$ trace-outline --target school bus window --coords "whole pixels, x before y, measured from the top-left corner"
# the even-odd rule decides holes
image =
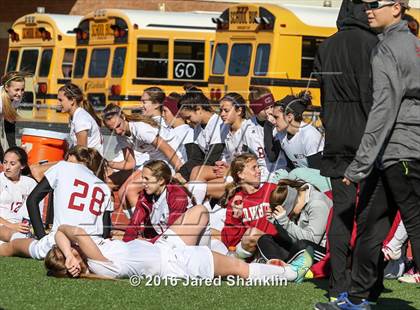
[[[257,48],[256,58],[254,68],[254,75],[259,76],[265,76],[267,73],[269,64],[270,50],[270,44],[259,44]]]
[[[87,50],[85,49],[78,49],[76,54],[76,58],[74,70],[73,77],[78,78],[79,78],[83,77],[85,69],[86,58],[87,54]]]
[[[204,78],[204,68],[205,46],[205,42],[195,42],[179,41],[175,41],[174,46],[174,71],[173,73],[174,79],[180,79],[203,80]]]
[[[74,54],[74,49],[65,49],[64,55],[63,58],[62,69],[63,77],[66,78],[70,78],[71,76],[73,64]]]
[[[252,48],[251,44],[234,44],[232,48],[230,59],[229,68],[229,75],[234,76],[244,76],[248,75],[250,64],[252,52]]]
[[[313,70],[315,55],[319,46],[323,41],[324,40],[323,38],[311,37],[303,37],[302,40],[302,56],[301,73],[301,77],[310,78],[313,71]]]
[[[110,49],[93,49],[90,62],[89,69],[89,77],[105,77],[107,73],[109,60],[110,53]]]
[[[41,56],[41,60],[39,72],[39,77],[47,77],[49,74],[51,64],[52,56],[52,49],[47,49],[43,51]]]
[[[39,53],[38,50],[24,50],[22,54],[22,57],[20,66],[20,70],[23,71],[33,74],[35,74],[38,58]]]
[[[138,39],[137,60],[137,77],[154,78],[168,78],[168,40],[154,40]]]
[[[6,72],[15,71],[17,67],[18,58],[19,54],[19,51],[15,50],[11,50],[9,54],[8,62],[6,68]]]
[[[111,74],[112,77],[122,77],[124,71],[124,67],[126,55],[126,48],[124,47],[120,47],[115,49]]]
[[[212,71],[213,74],[223,74],[225,70],[226,60],[227,57],[228,45],[224,43],[222,44],[217,44],[214,59]]]

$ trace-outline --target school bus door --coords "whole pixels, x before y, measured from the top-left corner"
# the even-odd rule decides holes
[[[252,68],[251,70],[252,61],[253,57],[252,57],[255,46],[255,40],[248,38],[242,38],[240,39],[232,39],[232,43],[230,47],[229,59],[227,63],[225,78],[225,93],[230,92],[237,92],[242,95],[246,98],[248,94],[248,90],[250,83]]]

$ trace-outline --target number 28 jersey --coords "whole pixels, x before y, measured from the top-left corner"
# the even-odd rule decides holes
[[[108,186],[101,180],[95,176],[93,172],[84,165],[65,161],[61,161],[49,169],[45,174],[45,176],[54,192],[54,216],[52,232],[57,231],[58,227],[64,224],[82,227],[94,240],[97,236],[102,237],[103,231],[103,213],[106,211],[113,211],[113,204],[111,198],[111,192]]]

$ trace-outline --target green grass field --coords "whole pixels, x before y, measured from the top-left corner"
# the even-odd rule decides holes
[[[118,281],[59,279],[47,277],[42,262],[27,259],[15,258],[0,258],[0,309],[119,309],[159,309],[163,308],[180,309],[200,308],[205,309],[225,308],[232,309],[313,309],[313,304],[318,301],[325,301],[325,289],[327,281],[320,281],[306,282],[300,285],[291,284],[281,287],[231,287],[224,283],[219,287],[185,287],[181,285],[174,287],[146,287],[142,284],[138,287],[132,287],[127,280]],[[387,281],[385,285],[387,289],[376,309],[400,310],[405,309],[420,309],[420,286],[404,285],[400,284],[395,281]]]

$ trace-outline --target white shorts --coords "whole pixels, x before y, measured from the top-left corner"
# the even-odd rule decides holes
[[[169,250],[164,245],[160,245],[162,254],[161,276],[165,278],[199,279],[213,279],[214,275],[214,264],[212,252],[207,246],[187,246],[179,247]]]
[[[174,249],[178,247],[185,247],[186,245],[184,241],[174,232],[170,229],[168,229],[156,240],[155,244],[165,246],[171,248],[169,249]]]
[[[215,230],[222,231],[223,228],[225,224],[226,216],[226,208],[222,208],[218,205],[215,205],[213,209],[209,209],[208,207],[209,215],[209,222],[210,228]]]
[[[25,234],[18,232],[14,232],[16,233],[13,233],[10,239],[10,241],[12,241],[16,239],[25,239],[29,237]],[[4,241],[0,240],[0,245],[6,243],[8,242],[6,241]],[[1,228],[1,224],[0,226]]]
[[[55,239],[54,237],[55,233],[50,233],[39,240],[35,240],[30,244],[29,249],[30,256],[34,259],[41,260],[45,258],[47,254],[55,244]]]

